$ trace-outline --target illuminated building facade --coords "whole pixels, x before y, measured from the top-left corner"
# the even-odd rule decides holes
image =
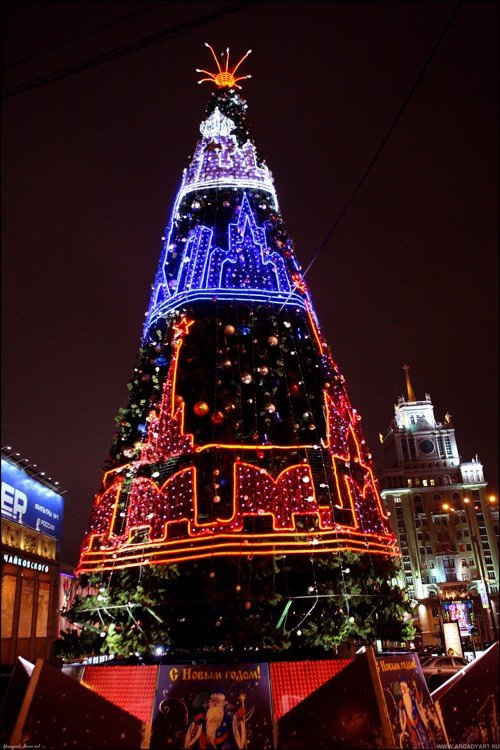
[[[482,466],[477,456],[469,462],[463,462],[459,454],[450,415],[446,415],[443,422],[436,422],[434,408],[428,393],[422,401],[415,397],[406,365],[407,398],[399,397],[392,423],[385,435],[380,437],[383,449],[383,467],[378,475],[385,503],[390,513],[391,524],[401,549],[404,573],[411,597],[417,602],[416,609],[424,644],[435,644],[441,640],[441,623],[458,609],[471,612],[470,622],[461,623],[461,633],[465,637],[474,626],[479,644],[498,638],[498,499],[488,494]],[[460,605],[465,601],[473,605]]]
[[[245,101],[240,97],[234,71],[222,70],[208,75],[218,88],[209,103],[192,160],[185,172],[164,234],[162,251],[145,320],[139,361],[130,384],[130,402],[118,416],[118,428],[100,493],[96,497],[76,572],[84,573],[229,556],[292,554],[345,551],[391,555],[398,553],[374,479],[371,457],[362,432],[359,413],[350,404],[345,384],[321,331],[290,237],[285,230],[271,173],[259,153],[247,124]]]
[[[19,454],[2,450],[1,529],[2,566],[1,601],[1,656],[3,665],[13,665],[19,655],[32,662],[37,658],[49,658],[53,641],[57,638],[59,598],[59,571],[64,501],[56,484],[48,481],[42,473],[19,458]]]

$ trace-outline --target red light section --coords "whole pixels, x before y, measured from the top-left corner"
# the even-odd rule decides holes
[[[274,718],[276,722],[286,713],[346,667],[353,659],[304,661],[290,662],[280,662],[270,664],[270,670]]]
[[[83,685],[148,725],[151,721],[152,713],[156,690],[158,665],[142,665],[140,666],[121,666],[117,668],[106,666],[86,666],[82,681]]]

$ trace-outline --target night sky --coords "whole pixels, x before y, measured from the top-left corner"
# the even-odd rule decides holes
[[[3,343],[2,446],[10,445],[66,488],[64,561],[74,564],[115,428],[114,416],[127,399],[127,385],[136,361],[143,321],[162,244],[161,239],[180,180],[195,145],[211,85],[198,86],[196,68],[213,68],[205,40],[219,52],[229,46],[234,57],[253,49],[241,72],[253,74],[242,90],[256,142],[274,175],[281,209],[302,266],[306,267],[370,162],[455,7],[455,2],[281,2],[263,1],[170,40],[3,100]],[[361,413],[367,441],[378,459],[378,434],[389,427],[397,395],[405,394],[402,364],[408,362],[417,399],[429,392],[439,421],[450,411],[463,461],[478,453],[492,492],[498,488],[498,247],[497,243],[498,105],[498,4],[491,2],[463,2],[423,79],[360,191],[306,277],[320,322],[343,374],[353,406]],[[4,71],[2,91],[109,51],[185,21],[233,5],[226,2],[3,2],[3,68],[101,26],[113,25]],[[114,23],[142,9],[142,15]]]

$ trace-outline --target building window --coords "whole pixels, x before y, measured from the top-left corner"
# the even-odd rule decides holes
[[[36,626],[36,638],[45,638],[47,635],[47,631],[49,611],[50,589],[50,583],[42,581],[39,582],[38,602]]]
[[[456,580],[455,576],[455,572],[454,570],[452,571],[445,571],[446,581],[449,582],[454,581]]]
[[[434,562],[435,561],[432,560],[428,561],[428,565],[429,569],[433,569],[435,566]]]
[[[437,436],[437,444],[440,458],[444,458],[445,456],[444,452],[443,441],[441,436]]]
[[[435,479],[431,478],[429,481],[430,485],[431,486],[435,486]]]
[[[18,638],[28,638],[31,636],[33,607],[34,589],[34,579],[23,578],[22,582],[20,608],[19,618],[18,633]]]
[[[495,580],[496,577],[494,572],[492,571],[488,571],[487,574],[488,578],[492,580]]]
[[[490,552],[490,547],[488,542],[484,541],[482,543],[482,547],[484,551]]]
[[[464,558],[462,558],[461,563],[463,567],[468,567],[467,560]]]
[[[498,592],[498,587],[496,585],[492,585],[491,587],[490,585],[490,592],[493,594],[497,594]]]
[[[491,565],[492,563],[492,558],[489,556],[485,556],[485,561],[487,565]]]
[[[415,442],[413,438],[408,438],[408,446],[411,460],[415,461],[416,459]]]
[[[425,555],[425,548],[421,546],[419,546],[419,552],[421,555]]]
[[[452,456],[451,444],[450,437],[448,436],[444,436],[444,441],[447,457]]]
[[[469,558],[469,564],[472,568],[475,564],[474,558]]]
[[[462,580],[465,581],[469,580],[469,574],[468,572],[464,572],[463,574],[462,572]]]
[[[468,551],[472,551],[472,547],[471,544],[466,544],[466,550]]]
[[[437,583],[437,580],[436,576],[431,576],[430,578],[430,582],[434,584]]]
[[[459,502],[460,500],[460,494],[456,492],[453,492],[452,495],[452,499],[455,501]]]
[[[12,633],[13,618],[16,590],[16,577],[11,575],[6,575],[2,577],[1,604],[1,638],[12,638]]]
[[[408,478],[407,483],[409,488],[410,487],[411,489],[412,485],[412,479]]]

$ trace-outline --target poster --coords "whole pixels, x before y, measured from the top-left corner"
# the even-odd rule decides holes
[[[273,750],[273,734],[268,664],[242,664],[208,665],[179,664],[175,665],[162,665],[159,670],[157,691],[152,723],[151,750],[168,747],[197,750],[203,748],[216,748],[220,750]]]
[[[460,635],[459,625],[457,621],[443,622],[443,631],[445,646],[445,653],[450,656],[458,656],[463,658],[464,655]]]
[[[376,658],[377,673],[380,681],[396,748],[434,748],[447,745],[444,731],[427,686],[417,655],[406,652],[394,655],[381,656]]]
[[[465,636],[469,636],[471,631],[475,624],[475,617],[473,609],[473,604],[471,600],[457,600],[453,601],[442,601],[443,623],[456,621],[459,625],[460,635]]]

